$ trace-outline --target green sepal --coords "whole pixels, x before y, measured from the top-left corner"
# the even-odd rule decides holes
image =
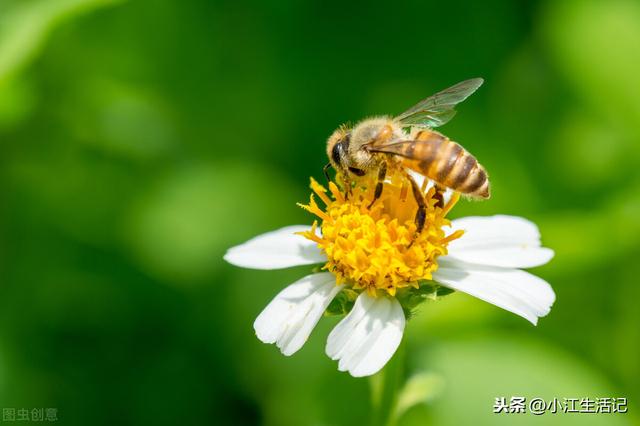
[[[324,266],[323,264],[319,264],[315,266],[311,269],[312,274],[313,273],[319,273],[324,272]]]
[[[324,313],[325,316],[329,316],[346,315],[352,308],[358,295],[358,293],[349,288],[345,288],[336,295],[327,308]]]
[[[443,286],[432,280],[424,280],[418,282],[419,287],[415,288],[411,287],[402,289],[397,292],[396,296],[402,307],[407,320],[411,319],[417,312],[418,307],[427,300],[438,300],[438,299],[454,292],[454,290]]]
[[[448,287],[443,287],[445,286],[438,285],[436,297],[443,297],[450,294],[455,292],[455,290]]]

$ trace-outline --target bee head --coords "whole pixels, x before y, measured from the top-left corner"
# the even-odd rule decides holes
[[[348,152],[351,139],[351,130],[343,126],[342,126],[333,133],[329,138],[327,144],[327,155],[332,165],[336,170],[345,171],[348,169]]]

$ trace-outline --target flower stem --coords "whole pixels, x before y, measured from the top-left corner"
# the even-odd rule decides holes
[[[371,378],[371,388],[373,409],[373,418],[372,424],[375,426],[392,426],[396,424],[396,419],[394,414],[398,396],[398,392],[402,387],[404,379],[404,359],[405,355],[404,342],[402,342],[394,355],[381,372]]]

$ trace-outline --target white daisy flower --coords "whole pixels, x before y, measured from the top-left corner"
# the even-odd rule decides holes
[[[541,246],[539,230],[535,224],[523,218],[511,216],[469,217],[450,221],[445,217],[460,197],[456,194],[451,195],[442,209],[437,202],[435,188],[424,189],[428,201],[426,225],[418,236],[413,219],[417,206],[400,179],[392,175],[385,184],[383,195],[369,210],[374,184],[356,187],[347,199],[332,182],[329,187],[333,197],[329,197],[325,188],[312,180],[312,189],[327,206],[324,210],[317,205],[312,194],[309,204],[302,206],[322,219],[320,230],[316,221],[311,228],[303,225],[291,226],[261,235],[228,250],[224,259],[237,266],[259,269],[274,269],[322,263],[325,271],[307,275],[284,289],[271,301],[253,323],[258,338],[265,343],[273,343],[288,357],[301,348],[320,319],[332,303],[333,311],[347,313],[329,335],[326,346],[327,355],[338,362],[338,369],[359,377],[375,374],[388,362],[400,344],[408,315],[417,303],[448,289],[464,292],[523,317],[535,325],[539,317],[547,315],[556,298],[551,286],[542,279],[520,269],[543,265],[553,257],[553,251]]]

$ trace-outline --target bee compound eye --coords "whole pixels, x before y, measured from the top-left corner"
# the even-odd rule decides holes
[[[335,164],[341,164],[343,150],[342,141],[335,143],[332,149],[331,154],[332,159]]]

